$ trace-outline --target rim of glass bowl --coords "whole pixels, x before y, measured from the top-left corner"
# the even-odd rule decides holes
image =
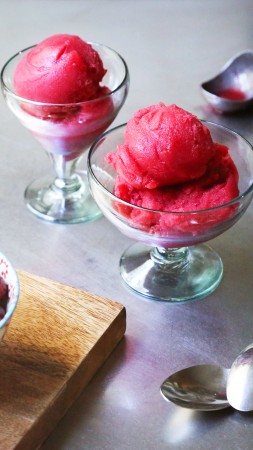
[[[9,311],[6,312],[4,316],[0,321],[0,331],[9,320],[13,314],[16,308],[18,302],[20,291],[20,284],[19,280],[18,275],[13,265],[7,257],[1,252],[0,253],[0,258],[3,258],[7,263],[11,269],[13,274],[13,278],[15,279],[16,291],[16,293],[14,299],[13,304]]]
[[[11,61],[19,55],[37,46],[37,44],[28,47],[21,50],[8,59],[2,68],[0,75],[1,83],[4,90],[10,95],[20,101],[25,102],[36,105],[41,105],[41,106],[45,105],[54,106],[74,106],[91,103],[94,103],[103,99],[110,97],[119,90],[120,90],[122,86],[128,82],[129,78],[129,72],[128,67],[124,59],[117,51],[110,47],[103,44],[97,43],[98,42],[87,41],[88,44],[92,45],[92,47],[103,47],[113,52],[122,62],[125,70],[125,74],[123,79],[119,85],[115,89],[104,95],[98,98],[87,100],[82,102],[66,103],[49,103],[36,101],[27,99],[16,94],[13,90],[8,87],[4,81],[4,73],[6,68]]]
[[[120,128],[126,127],[127,123],[124,123],[113,128],[108,130],[98,137],[91,146],[88,154],[87,163],[89,172],[94,180],[106,194],[114,200],[120,202],[124,205],[132,207],[141,210],[155,213],[166,214],[174,214],[182,215],[187,214],[196,215],[200,213],[207,213],[213,211],[219,210],[225,207],[231,206],[241,200],[249,194],[253,189],[253,180],[249,187],[237,197],[230,201],[217,206],[205,209],[196,210],[192,211],[164,211],[151,209],[132,204],[116,196],[105,188],[96,177],[92,169],[91,162],[91,158],[96,149],[98,142],[102,140],[107,134],[111,133]],[[205,124],[206,123],[227,131],[236,136],[239,136],[249,147],[253,152],[253,147],[248,140],[243,137],[240,133],[234,131],[229,128],[211,121],[203,120],[201,118],[201,122]]]

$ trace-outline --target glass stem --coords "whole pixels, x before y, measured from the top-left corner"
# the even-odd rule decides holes
[[[189,261],[189,250],[187,247],[177,248],[170,248],[156,247],[151,250],[150,256],[153,262],[161,266],[165,270],[169,270],[176,267],[181,269],[187,265]]]
[[[58,154],[52,154],[51,152],[50,157],[52,162],[56,173],[56,177],[53,184],[53,188],[58,190],[70,192],[79,189],[81,185],[80,181],[80,177],[75,173],[76,166],[78,161],[80,157],[74,159],[68,160],[66,156]]]

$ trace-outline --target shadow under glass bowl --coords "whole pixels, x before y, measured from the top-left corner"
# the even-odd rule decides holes
[[[224,232],[235,224],[242,216],[250,204],[253,194],[253,153],[251,144],[237,133],[217,124],[203,121],[210,131],[213,141],[226,145],[239,173],[239,187],[240,195],[232,201],[215,208],[191,212],[167,212],[145,209],[123,201],[114,195],[114,186],[117,175],[115,171],[105,160],[107,154],[117,150],[117,146],[124,142],[125,124],[108,131],[101,136],[92,146],[88,155],[88,177],[92,195],[105,216],[114,225],[125,235],[137,242],[129,247],[122,255],[120,261],[120,272],[123,279],[132,290],[148,298],[162,300],[170,302],[180,302],[202,298],[214,291],[222,279],[223,267],[221,259],[217,253],[207,245],[203,243],[212,239]]]

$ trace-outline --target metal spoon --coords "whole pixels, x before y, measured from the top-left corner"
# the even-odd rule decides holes
[[[213,108],[222,112],[235,112],[247,108],[253,104],[253,51],[247,50],[232,58],[226,63],[218,74],[211,79],[202,83],[201,86],[202,92],[208,103],[212,105]]]
[[[226,391],[228,400],[231,406],[240,411],[249,411],[253,410],[253,344],[250,344],[240,353],[232,365],[228,378]]]
[[[197,365],[178,371],[167,378],[161,385],[160,391],[164,398],[182,407],[204,411],[220,410],[230,406],[226,394],[226,386],[229,373],[229,370],[215,365],[203,364],[205,365]]]

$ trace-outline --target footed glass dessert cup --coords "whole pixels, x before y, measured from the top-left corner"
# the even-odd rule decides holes
[[[9,108],[19,120],[32,134],[40,143],[51,159],[54,172],[53,176],[46,176],[35,180],[26,188],[24,196],[28,208],[37,216],[48,221],[59,223],[77,223],[95,219],[101,216],[101,212],[90,194],[87,178],[86,164],[84,170],[78,170],[78,163],[95,139],[108,128],[115,118],[124,103],[128,93],[129,83],[129,74],[127,66],[123,58],[112,49],[98,43],[90,43],[100,56],[107,71],[101,83],[109,89],[107,94],[96,99],[78,103],[58,104],[52,104],[32,101],[18,96],[14,93],[13,80],[14,72],[17,64],[32,47],[21,51],[8,60],[1,71],[1,84],[3,94]]]
[[[126,284],[135,292],[151,299],[172,302],[183,302],[205,297],[214,291],[220,283],[223,273],[223,265],[220,256],[210,247],[204,243],[223,233],[235,224],[243,215],[250,203],[253,195],[253,153],[251,145],[240,135],[222,126],[212,123],[204,122],[210,131],[214,142],[226,145],[239,173],[239,196],[230,202],[214,208],[190,212],[165,212],[138,207],[124,201],[114,195],[114,186],[117,175],[113,168],[106,162],[105,155],[117,150],[117,146],[124,142],[125,124],[117,127],[103,134],[92,146],[88,155],[88,175],[91,191],[95,200],[106,217],[124,234],[137,242],[130,246],[122,255],[120,261],[120,273]]]

